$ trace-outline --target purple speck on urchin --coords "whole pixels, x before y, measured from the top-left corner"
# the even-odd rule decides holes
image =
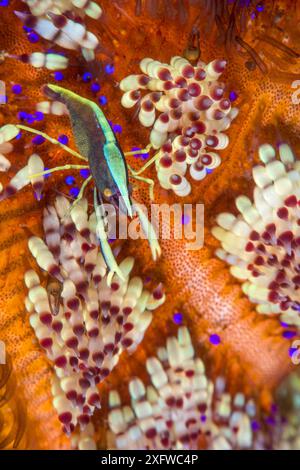
[[[74,176],[70,175],[69,175],[65,177],[65,181],[67,185],[72,185],[75,183],[75,179]]]
[[[177,313],[174,313],[173,318],[174,323],[179,324],[177,325],[181,325],[183,321],[183,314],[179,312],[175,312]]]
[[[139,147],[132,147],[131,150],[131,152],[136,152],[142,149]],[[135,153],[134,156],[136,158],[140,158],[141,156],[141,154],[137,153]]]
[[[275,420],[272,416],[268,416],[270,417],[267,417],[265,421],[266,423],[267,424],[273,426],[275,425]]]
[[[88,82],[90,82],[92,78],[92,74],[89,72],[84,72],[82,76],[83,81],[87,83]]]
[[[17,95],[22,93],[22,86],[19,84],[14,84],[12,87],[12,92]]]
[[[57,70],[54,74],[54,77],[56,81],[62,81],[64,78],[64,74],[62,72],[58,71]]]
[[[36,121],[42,121],[44,118],[44,114],[42,112],[38,111],[37,110],[34,114],[34,117]]]
[[[91,91],[94,93],[96,93],[100,91],[101,87],[99,83],[95,82],[93,83],[92,83],[91,87]]]
[[[229,100],[232,102],[236,100],[238,96],[236,92],[235,91],[231,91],[229,95]]]
[[[44,143],[46,139],[42,136],[41,135],[37,135],[32,139],[32,143],[35,145],[40,145]]]
[[[105,67],[105,72],[108,74],[113,74],[115,70],[114,64],[107,64]]]
[[[20,119],[22,121],[26,119],[27,117],[27,113],[24,111],[19,111],[18,114],[18,119]]]
[[[45,174],[44,177],[45,178],[47,179],[48,178],[51,176],[51,173],[47,173],[49,174]],[[45,167],[44,170],[45,171],[49,170],[50,169]]]
[[[220,336],[216,334],[211,334],[209,339],[211,343],[211,344],[215,345],[219,345],[221,341]]]
[[[80,175],[84,178],[86,178],[90,176],[90,170],[88,169],[81,169],[80,171]]]
[[[141,158],[145,160],[150,157],[148,152],[146,153],[135,153],[134,156],[136,158]],[[143,150],[139,147],[132,147],[131,150],[131,152],[138,152],[139,150]]]
[[[102,105],[106,105],[108,101],[106,97],[106,96],[103,95],[99,97],[98,100],[99,104]]]
[[[259,430],[260,428],[260,426],[258,422],[256,421],[252,421],[251,425],[252,429],[254,432]]]
[[[278,406],[274,403],[272,403],[271,406],[271,411],[273,414],[277,412],[278,410]]]
[[[295,331],[288,330],[290,331],[284,331],[282,334],[283,338],[287,339],[291,339],[295,337],[297,334],[297,332]]]
[[[78,187],[74,187],[72,188],[71,188],[69,192],[72,197],[77,198],[78,194],[79,194],[80,190]]]
[[[33,115],[28,114],[26,118],[28,124],[30,124],[34,123],[35,119]]]
[[[32,44],[33,42],[33,44],[38,42],[40,38],[38,34],[36,32],[32,31],[31,32],[30,31],[28,35],[28,39]]]
[[[112,127],[114,132],[117,133],[122,133],[122,126],[118,124],[114,124]]]
[[[61,144],[66,145],[68,144],[69,138],[65,135],[63,134],[59,136],[58,139],[58,140]]]

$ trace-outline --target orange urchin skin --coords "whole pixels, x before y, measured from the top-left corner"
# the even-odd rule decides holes
[[[265,408],[270,404],[272,390],[292,368],[288,353],[289,343],[282,338],[278,320],[257,315],[253,306],[244,296],[237,281],[231,277],[225,264],[214,257],[214,250],[219,244],[209,235],[216,215],[223,210],[232,210],[235,197],[239,194],[252,194],[251,168],[257,160],[256,149],[260,143],[287,139],[297,149],[298,121],[299,105],[293,105],[291,84],[297,71],[297,66],[282,59],[282,53],[265,46],[266,55],[271,53],[285,68],[286,76],[275,71],[263,76],[259,70],[250,71],[245,68],[245,57],[232,48],[228,55],[229,64],[222,80],[239,94],[237,105],[241,112],[229,130],[230,146],[221,153],[222,165],[200,183],[194,183],[192,194],[184,202],[200,202],[205,204],[205,246],[199,251],[186,251],[185,242],[178,240],[161,240],[163,255],[156,265],[152,264],[146,242],[130,242],[125,245],[125,251],[134,255],[137,260],[140,274],[150,274],[154,282],[163,281],[167,297],[166,303],[157,311],[142,344],[131,357],[124,356],[103,387],[104,396],[111,386],[125,391],[127,382],[134,375],[144,376],[144,363],[175,329],[171,316],[176,310],[184,313],[184,321],[190,329],[196,348],[206,361],[211,377],[221,373],[227,376],[230,390],[241,390],[254,396]],[[35,201],[31,189],[25,189],[14,197],[0,204],[0,274],[0,332],[12,359],[18,386],[17,399],[23,402],[27,409],[27,431],[31,448],[48,449],[68,448],[70,444],[62,432],[51,401],[51,367],[37,343],[30,327],[24,304],[25,290],[23,282],[24,271],[35,265],[28,253],[27,242],[29,232],[42,236],[41,217],[45,201],[52,201],[56,190],[66,192],[62,174],[56,173],[46,185],[46,196],[39,204]],[[105,111],[109,119],[122,125],[121,145],[125,149],[148,144],[148,133],[132,115],[132,111],[122,109],[120,102],[121,94],[114,82],[132,73],[138,73],[138,62],[146,56],[168,62],[171,56],[182,54],[187,45],[187,38],[199,10],[191,9],[188,24],[179,27],[166,19],[156,20],[134,16],[134,0],[120,2],[127,16],[109,0],[100,0],[106,16],[97,22],[89,21],[90,29],[99,36],[105,49],[115,59],[116,71],[112,77],[105,77],[101,92],[107,96],[109,101]],[[34,111],[34,103],[44,99],[40,90],[42,85],[54,78],[49,71],[37,69],[7,58],[0,67],[1,79],[6,81],[8,89],[12,80],[22,84],[27,101],[23,102],[9,94],[9,104],[0,108],[0,123],[15,122],[18,108]],[[43,42],[33,45],[26,40],[19,20],[14,17],[12,9],[24,10],[24,3],[15,2],[8,8],[4,8],[1,18],[0,41],[4,50],[12,54],[19,54],[43,50]],[[24,142],[31,143],[28,136],[19,141],[10,157],[12,163],[11,176],[24,165],[29,155],[36,150],[44,159],[48,168],[71,161],[69,157],[46,143],[39,148],[23,149]],[[62,85],[88,97],[93,97],[88,87],[78,80],[77,58],[75,54]],[[44,124],[36,125],[55,137],[63,133],[71,136],[67,118],[46,117]],[[202,37],[201,48],[203,60],[207,61],[226,55],[223,48],[212,37]],[[100,445],[105,447],[106,406],[96,420],[99,427]],[[156,186],[155,202],[183,202]],[[148,187],[133,182],[136,200],[148,203]],[[299,36],[295,16],[289,19],[292,48]],[[214,332],[222,338],[220,346],[211,346],[208,338]],[[253,42],[257,32],[255,25],[247,34]],[[137,168],[141,163],[132,157],[129,162]],[[147,172],[155,179],[155,170]],[[290,2],[280,2],[284,9]]]

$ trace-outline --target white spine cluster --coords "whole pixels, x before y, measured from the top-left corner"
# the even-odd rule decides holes
[[[286,143],[279,146],[279,161],[273,147],[266,144],[259,147],[259,156],[262,164],[253,168],[253,178],[256,185],[253,194],[253,202],[245,196],[239,196],[236,200],[236,205],[239,212],[238,216],[228,213],[222,213],[217,218],[218,227],[213,228],[213,235],[222,243],[222,248],[216,251],[217,256],[231,265],[230,270],[233,276],[243,281],[242,287],[244,292],[252,302],[258,304],[257,311],[263,314],[281,314],[282,321],[291,324],[300,325],[300,258],[299,254],[300,240],[300,162],[295,160],[292,150]]]
[[[27,4],[30,9],[31,13],[36,16],[44,16],[50,11],[57,14],[62,14],[67,12],[82,13],[94,19],[100,18],[102,11],[100,6],[96,2],[89,0],[22,0]]]
[[[44,114],[50,114],[59,116],[66,115],[68,114],[68,110],[64,104],[58,101],[50,101],[46,100],[36,104],[36,110],[43,113]]]
[[[141,341],[152,319],[152,311],[165,301],[160,288],[150,292],[144,288],[140,277],[130,275],[134,265],[134,260],[131,256],[126,258],[119,264],[125,280],[123,282],[116,274],[108,286],[106,264],[100,252],[95,231],[95,212],[88,216],[86,200],[80,200],[72,210],[67,199],[63,197],[57,197],[55,207],[49,206],[45,209],[43,223],[45,235],[45,241],[37,237],[29,238],[29,248],[39,267],[48,273],[50,281],[47,288],[43,287],[37,273],[31,269],[25,275],[25,282],[28,289],[26,308],[30,315],[30,322],[40,344],[46,352],[47,356],[54,366],[55,376],[52,389],[53,393],[53,402],[65,431],[69,434],[79,427],[82,433],[89,424],[95,409],[100,407],[100,398],[96,385],[105,379],[116,365],[123,350],[133,352]],[[86,439],[82,446],[88,446],[90,442],[89,437],[84,435]]]
[[[19,12],[15,12],[25,25],[31,28],[43,38],[52,42],[65,49],[76,50],[80,49],[87,61],[91,61],[95,59],[95,51],[99,44],[99,41],[95,34],[89,31],[83,21],[85,15],[97,20],[101,17],[102,12],[101,8],[96,2],[89,0],[24,0],[30,10],[30,14]]]
[[[19,131],[15,126],[11,125],[6,125],[0,128],[0,171],[5,172],[9,170],[11,166],[10,162],[5,155],[9,153],[13,150],[13,145],[10,141],[18,135]],[[4,188],[1,184],[0,192]]]
[[[34,154],[29,157],[27,164],[20,170],[16,174],[10,181],[8,185],[4,188],[0,182],[0,201],[10,196],[20,190],[27,185],[31,183],[37,199],[40,200],[42,195],[42,191],[44,183],[44,177],[38,175],[44,171],[44,165],[43,161],[39,155]],[[16,137],[19,133],[19,129],[13,125],[9,124],[0,128],[0,152],[8,153],[14,148],[10,141]],[[0,171],[5,172],[9,170],[10,166],[10,161],[5,156],[0,153]]]
[[[198,181],[206,177],[207,171],[216,168],[221,162],[218,151],[226,148],[229,142],[228,136],[223,132],[230,127],[232,121],[238,113],[237,108],[232,108],[229,100],[224,96],[225,92],[224,85],[217,81],[226,67],[225,60],[215,60],[207,64],[200,61],[195,68],[183,57],[175,56],[171,60],[169,65],[146,57],[140,62],[141,74],[137,75],[130,75],[121,81],[120,87],[123,92],[122,105],[127,108],[139,106],[138,119],[143,126],[151,128],[150,141],[154,149],[158,149],[156,165],[158,178],[162,188],[171,189],[179,196],[187,196],[191,190],[191,186],[186,177],[187,169],[193,180]]]
[[[113,448],[122,449],[196,449],[201,448],[225,450],[230,449],[239,449],[260,448],[263,444],[261,436],[255,436],[251,427],[251,420],[255,418],[256,412],[255,406],[252,400],[247,401],[242,393],[238,393],[233,397],[225,391],[225,380],[219,377],[214,383],[207,379],[204,365],[200,358],[196,358],[188,330],[184,327],[179,329],[178,337],[169,337],[166,344],[166,348],[160,348],[156,357],[149,358],[145,364],[151,380],[151,385],[145,387],[141,380],[137,378],[130,381],[129,390],[131,401],[131,406],[122,405],[119,393],[115,390],[110,393],[109,402],[111,410],[109,414],[109,425],[112,433],[111,438]]]
[[[35,52],[25,56],[23,55],[21,59],[36,68],[45,68],[52,71],[57,70],[62,70],[68,68],[68,59],[60,54],[52,53],[47,53]]]

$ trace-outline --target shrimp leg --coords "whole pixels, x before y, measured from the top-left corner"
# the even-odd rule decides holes
[[[61,143],[57,140],[38,130],[22,125],[17,124],[16,126],[18,129],[26,131],[34,134],[39,135],[47,140],[51,143],[60,147],[64,150],[71,154],[71,155],[83,160],[88,161],[88,159],[77,152],[71,149],[67,146]]]
[[[98,193],[96,188],[94,188],[94,204],[97,222],[96,233],[100,243],[101,251],[107,266],[110,271],[107,278],[107,284],[110,286],[113,277],[115,273],[124,281],[125,279],[123,274],[117,263],[111,248],[109,244],[107,234],[105,229],[104,220],[105,216],[103,208],[103,201],[101,197]],[[100,198],[100,203],[98,202],[98,198]]]

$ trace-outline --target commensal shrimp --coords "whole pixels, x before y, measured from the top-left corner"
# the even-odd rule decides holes
[[[110,281],[115,272],[120,278],[124,277],[118,266],[108,240],[104,222],[105,216],[103,205],[105,200],[117,207],[122,212],[132,217],[137,214],[140,220],[141,226],[149,241],[153,259],[157,259],[161,252],[154,229],[146,216],[138,205],[132,202],[129,186],[128,175],[128,168],[124,154],[110,125],[105,116],[97,104],[74,93],[58,86],[49,84],[43,89],[48,97],[64,104],[68,110],[76,145],[80,153],[73,150],[45,134],[37,130],[21,125],[14,125],[8,124],[0,129],[0,143],[7,142],[16,137],[20,129],[42,136],[50,142],[59,146],[72,155],[84,161],[84,165],[69,164],[45,170],[42,159],[36,153],[30,157],[27,165],[14,176],[8,185],[0,194],[0,201],[12,195],[28,184],[32,184],[38,199],[40,199],[44,176],[57,171],[72,169],[90,169],[91,174],[84,182],[77,198],[72,205],[71,211],[77,211],[76,205],[82,198],[86,187],[93,178],[95,184],[94,201],[97,224],[97,232],[103,256],[110,271]],[[136,175],[131,171],[132,177],[136,178],[150,184],[152,189],[153,181]]]

